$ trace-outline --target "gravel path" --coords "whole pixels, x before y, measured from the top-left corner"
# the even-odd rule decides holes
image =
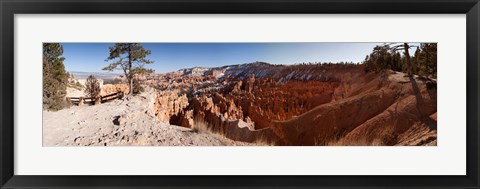
[[[158,121],[152,114],[152,106],[155,98],[148,93],[140,95],[126,98],[99,105],[91,106],[74,106],[55,112],[43,111],[43,146],[211,146],[234,145],[252,145],[248,143],[233,141],[218,135],[202,132],[197,133],[188,128],[170,125],[166,123]]]

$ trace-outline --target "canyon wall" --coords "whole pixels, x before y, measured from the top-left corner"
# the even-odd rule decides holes
[[[121,91],[125,94],[128,94],[129,92],[129,88],[127,84],[106,84],[102,86],[101,89],[100,95],[103,96]]]
[[[191,127],[193,124],[193,112],[191,111],[185,110],[189,104],[186,94],[181,94],[179,90],[172,91],[158,91],[156,94],[156,98],[154,107],[155,111],[155,116],[161,121],[166,122],[177,125],[187,127]]]
[[[179,75],[169,86],[177,89],[158,92],[155,107],[156,117],[162,121],[172,124],[191,128],[199,123],[206,124],[212,132],[219,133],[233,140],[248,142],[263,141],[270,144],[281,145],[436,145],[436,86],[428,87],[432,81],[421,77],[407,77],[402,73],[390,71],[383,73],[365,72],[363,65],[312,65],[274,66],[262,64],[252,64],[245,68],[237,67],[222,67],[214,72],[210,70],[200,72],[193,70],[196,75],[207,74],[216,75],[199,76]]]

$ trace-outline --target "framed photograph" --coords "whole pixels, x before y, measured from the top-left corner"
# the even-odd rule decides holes
[[[349,0],[329,1],[317,0],[245,1],[183,0],[179,1],[157,0],[134,1],[130,0],[95,1],[42,0],[34,1],[1,1],[1,123],[0,188],[289,188],[479,188],[478,140],[479,6],[478,0],[433,0],[401,1]]]

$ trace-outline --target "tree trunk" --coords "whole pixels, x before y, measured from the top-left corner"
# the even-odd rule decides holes
[[[412,76],[413,74],[413,66],[411,62],[409,53],[408,49],[409,51],[409,47],[408,43],[404,43],[404,49],[405,57],[407,62],[408,70],[408,76]]]
[[[425,68],[426,72],[425,75],[428,77],[430,77],[430,73],[432,73],[430,69],[431,67],[430,68],[429,58],[429,54],[428,50],[425,50],[425,64],[426,70]]]
[[[129,84],[130,92],[129,90],[129,95],[133,95],[133,78],[131,78]]]
[[[128,67],[129,65],[128,71],[129,69],[129,94],[130,96],[133,95],[133,82],[132,65],[131,48],[131,44],[129,44],[128,49],[128,59],[129,63]]]

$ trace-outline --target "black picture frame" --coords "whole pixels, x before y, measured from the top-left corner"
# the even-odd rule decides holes
[[[479,166],[478,159],[479,145],[478,112],[479,103],[478,99],[479,69],[479,32],[480,5],[479,0],[138,0],[100,0],[96,1],[88,0],[0,0],[1,40],[0,55],[1,59],[0,106],[0,180],[1,188],[145,188],[299,188],[451,188],[479,188]],[[257,13],[262,14],[275,13],[288,14],[297,13],[316,14],[331,13],[336,14],[353,13],[390,14],[394,13],[404,14],[411,13],[430,14],[434,13],[451,14],[466,14],[467,20],[467,116],[467,176],[461,176],[354,176],[219,176],[83,176],[20,176],[14,175],[14,31],[14,14],[39,14],[73,14],[88,14],[92,13],[105,14],[145,14],[186,13],[190,14],[217,13]]]

